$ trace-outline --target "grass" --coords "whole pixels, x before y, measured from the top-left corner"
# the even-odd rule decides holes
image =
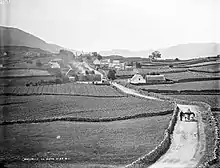
[[[128,116],[133,116],[138,114],[149,113],[154,113],[161,112],[173,109],[173,105],[168,102],[161,102],[154,100],[149,100],[132,97],[112,98],[87,97],[83,96],[64,96],[43,95],[39,96],[0,96],[1,103],[0,108],[0,120],[5,121],[30,120],[48,118],[66,117],[85,118],[95,119],[106,118],[114,118]]]
[[[215,117],[217,119],[219,130],[220,128],[220,111],[213,111],[213,113]],[[219,164],[220,164],[219,162],[218,165],[217,164],[212,166],[209,167],[211,168],[219,168]],[[220,153],[220,148],[218,149],[219,155]],[[220,155],[219,156],[218,160],[219,159],[220,162]]]
[[[144,89],[148,89],[163,90],[219,90],[219,80],[213,80],[211,81],[199,81],[195,82],[181,83],[169,84],[153,85],[138,86],[138,88]]]
[[[213,108],[220,108],[220,95],[169,95],[169,97],[178,98],[176,99],[181,99],[189,101],[201,101],[207,103]]]
[[[1,126],[0,127],[2,133],[0,146],[1,148],[0,158],[15,159],[15,158],[20,159],[26,157],[42,158],[59,157],[67,157],[72,163],[95,164],[128,164],[135,160],[139,157],[149,152],[159,144],[163,138],[165,129],[167,128],[171,117],[171,115],[167,115],[165,116],[161,116],[112,122],[108,123],[103,123],[59,122],[50,123],[28,124]],[[56,139],[59,134],[60,139]]]
[[[219,75],[212,73],[214,74],[202,73],[194,72],[186,71],[188,72],[173,73],[164,74],[165,78],[176,81],[183,79],[196,78],[205,78],[210,77],[219,76]]]
[[[23,94],[29,94],[27,95],[36,94],[55,94],[74,95],[94,96],[105,97],[112,97],[125,96],[122,93],[109,86],[103,85],[101,86],[89,84],[78,84],[68,83],[66,84],[49,85],[39,86],[34,86],[26,87],[22,86],[18,87],[13,87],[1,88],[1,90],[0,94],[7,93],[11,94],[12,93],[20,95]]]
[[[33,76],[31,77],[20,77],[4,78],[0,78],[0,86],[3,87],[12,87],[25,86],[26,84],[31,82],[36,83],[42,80],[54,80],[57,78],[53,76]]]
[[[10,77],[21,76],[19,77],[23,76],[25,77],[26,76],[34,76],[47,75],[51,75],[47,72],[49,71],[42,70],[32,69],[18,69],[14,70],[10,69],[12,70],[4,70],[0,71],[0,75],[1,77],[5,77],[5,76],[7,77],[12,76]]]
[[[215,72],[216,71],[220,71],[220,64],[213,64],[211,65],[206,65],[198,67],[192,67],[191,69],[199,70],[206,71]]]

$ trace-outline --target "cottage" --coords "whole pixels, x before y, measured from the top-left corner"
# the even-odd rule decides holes
[[[96,59],[93,61],[94,66],[95,65],[100,65],[101,64],[100,60]]]
[[[139,74],[135,74],[129,81],[129,83],[134,84],[141,84],[146,83],[146,81],[143,77],[143,76]]]
[[[55,62],[50,62],[47,64],[49,64],[51,68],[60,68],[60,67],[59,63]]]
[[[109,59],[103,59],[99,62],[101,62],[101,65],[110,65],[108,64],[112,61]]]
[[[165,78],[164,75],[146,75],[145,80],[146,78],[146,83],[159,82],[163,82],[167,80]]]

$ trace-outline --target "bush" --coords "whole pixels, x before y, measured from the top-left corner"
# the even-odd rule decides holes
[[[109,70],[107,76],[108,79],[112,80],[116,79],[116,74],[115,76],[116,72],[115,70]]]
[[[56,80],[55,78],[55,83],[58,84],[62,84],[62,80],[58,78]]]
[[[36,62],[36,66],[39,67],[41,67],[43,65],[40,60],[37,60]]]

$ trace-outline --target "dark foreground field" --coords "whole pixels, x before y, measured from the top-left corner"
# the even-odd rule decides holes
[[[94,123],[72,122],[58,122],[34,124],[6,125],[0,126],[0,159],[12,160],[16,159],[20,160],[26,158],[34,158],[36,162],[48,158],[58,158],[62,157],[68,159],[68,164],[82,164],[89,165],[93,164],[122,165],[130,163],[139,157],[155,148],[155,146],[159,144],[163,138],[165,129],[166,129],[172,115],[167,115],[165,116],[161,116],[127,120],[104,123]],[[23,162],[26,163],[21,167],[27,167],[27,162]],[[44,163],[39,162],[37,167]],[[65,163],[56,165],[61,165],[65,167]],[[35,167],[31,163],[29,167]],[[13,164],[17,165],[20,163],[15,163]],[[53,167],[57,167],[55,164]]]
[[[139,114],[148,113],[156,113],[171,110],[173,109],[173,105],[168,102],[160,102],[155,100],[151,100],[143,99],[132,97],[100,98],[96,97],[74,96],[62,96],[44,95],[39,96],[0,96],[0,122],[5,121],[30,120],[47,118],[64,117],[89,118],[97,119],[104,118],[114,118],[127,116],[131,116]]]

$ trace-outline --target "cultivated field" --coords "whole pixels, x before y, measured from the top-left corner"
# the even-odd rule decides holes
[[[208,73],[194,72],[188,71],[186,72],[172,73],[168,73],[164,74],[165,78],[176,81],[184,79],[197,78],[206,78],[220,76],[218,73]]]
[[[192,69],[204,71],[208,71],[213,72],[220,71],[220,62],[219,64],[215,64],[203,66],[196,67],[190,68]]]
[[[220,95],[169,95],[169,97],[173,97],[179,99],[181,99],[189,101],[201,101],[207,103],[213,108],[220,108]]]
[[[0,87],[0,94],[6,94],[25,95],[23,94],[30,95],[34,94],[37,95],[45,94],[60,95],[58,94],[67,95],[81,95],[85,96],[112,97],[124,96],[124,95],[115,89],[110,86],[102,85],[81,84],[69,83],[65,84],[48,85],[36,86],[31,86],[27,87],[23,86],[15,87]]]
[[[15,159],[31,158],[32,157],[37,159],[46,158],[50,158],[65,157],[72,161],[70,163],[83,163],[87,165],[92,164],[104,164],[121,165],[130,163],[142,155],[148,153],[158,145],[163,138],[165,129],[167,128],[171,117],[171,115],[164,116],[161,116],[137,119],[104,123],[62,122],[45,123],[35,124],[26,124],[16,125],[0,126],[1,133],[3,134],[4,139],[1,138],[0,149],[1,149],[0,158]],[[61,136],[58,140],[57,136]]]
[[[157,113],[167,111],[173,109],[173,105],[168,102],[161,102],[154,100],[149,100],[132,97],[106,98],[95,97],[77,96],[69,96],[47,95],[43,95],[41,96],[1,96],[0,115],[0,120],[3,121],[31,120],[49,118],[65,117],[84,118],[94,119],[113,118],[123,117],[128,116],[132,116],[145,113]]]
[[[24,76],[22,77],[29,76],[38,76],[51,75],[47,72],[49,71],[44,70],[32,69],[14,69],[16,70],[11,69],[9,70],[0,70],[0,77],[8,77],[21,76],[19,77]]]
[[[28,83],[33,82],[31,83],[36,83],[42,81],[42,80],[47,81],[55,81],[56,77],[54,76],[34,76],[30,77],[18,77],[4,78],[0,78],[0,87],[9,87],[13,86],[16,87],[20,86],[24,86]]]
[[[213,80],[211,81],[203,81],[191,82],[183,83],[167,84],[153,85],[137,86],[139,88],[143,89],[147,89],[164,90],[219,90],[220,84],[219,86],[220,80]]]

